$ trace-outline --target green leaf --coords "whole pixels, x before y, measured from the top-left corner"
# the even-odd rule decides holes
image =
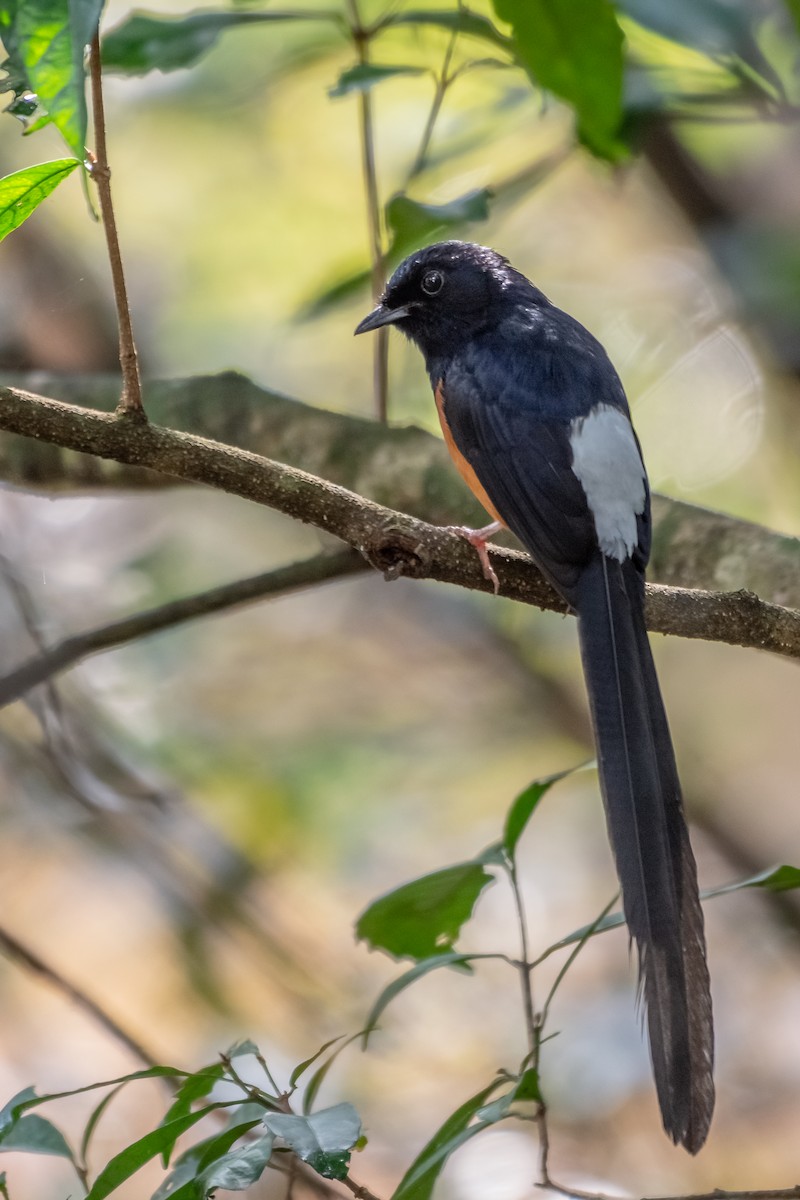
[[[389,255],[393,261],[400,258],[412,247],[417,247],[431,240],[442,231],[473,222],[486,220],[489,215],[489,201],[492,195],[489,189],[482,188],[473,190],[448,203],[439,205],[425,204],[413,200],[404,194],[397,194],[390,199],[385,210],[387,224],[394,236]]]
[[[575,110],[579,137],[595,155],[612,160],[620,159],[624,151],[618,135],[622,118],[623,34],[609,0],[492,0],[498,18],[511,24],[516,55],[536,86],[548,90],[567,102]]]
[[[464,7],[458,9],[437,11],[413,10],[395,14],[381,22],[381,28],[400,25],[433,26],[444,29],[451,33],[457,31],[467,36],[475,37],[487,42],[497,49],[513,54],[513,46],[511,40],[499,31],[489,19]]]
[[[22,224],[48,195],[81,163],[76,159],[61,159],[28,167],[0,179],[0,241]]]
[[[580,768],[571,768],[533,782],[516,797],[509,810],[506,818],[503,835],[503,846],[509,858],[513,859],[519,839],[540,801],[553,785]]]
[[[87,116],[84,57],[86,48],[96,33],[104,0],[18,0],[14,23],[15,42],[31,87],[77,159],[83,160],[86,140]]]
[[[308,1083],[304,1092],[302,1104],[303,1113],[307,1115],[311,1112],[314,1102],[328,1072],[338,1056],[342,1051],[363,1035],[365,1031],[361,1030],[342,1041],[336,1049],[314,1073]]]
[[[264,1124],[277,1136],[283,1139],[296,1154],[324,1178],[341,1180],[346,1177],[350,1159],[350,1152],[358,1141],[361,1133],[361,1121],[356,1111],[349,1103],[342,1103],[307,1116],[267,1113],[263,1119]]]
[[[186,1196],[196,1200],[200,1192],[199,1177],[205,1169],[225,1155],[242,1136],[260,1124],[264,1111],[263,1106],[252,1103],[245,1103],[231,1110],[226,1129],[194,1144],[179,1156],[172,1170],[153,1195],[152,1200],[175,1200],[175,1197]]]
[[[368,942],[371,947],[382,949],[397,958],[425,959],[451,950],[463,924],[469,919],[480,894],[495,879],[478,862],[470,861],[423,876],[388,893],[371,904],[355,924],[357,938]]]
[[[254,1142],[225,1154],[207,1168],[198,1179],[204,1197],[216,1188],[221,1188],[231,1191],[242,1191],[260,1178],[271,1157],[274,1141],[274,1134],[267,1133]]]
[[[313,14],[289,10],[280,12],[248,13],[215,11],[197,12],[177,17],[142,11],[132,13],[121,23],[106,34],[102,43],[102,63],[107,70],[117,73],[141,75],[153,70],[166,72],[191,66],[204,56],[227,30],[257,24],[314,19]]]
[[[4,1136],[6,1130],[19,1119],[21,1115],[27,1108],[42,1102],[42,1098],[40,1098],[33,1087],[27,1087],[14,1095],[0,1111],[0,1136]]]
[[[120,1084],[101,1099],[92,1112],[83,1132],[80,1149],[80,1158],[82,1162],[86,1163],[92,1137],[99,1121],[109,1105],[125,1085]]]
[[[381,1015],[392,1001],[402,992],[418,980],[433,971],[445,967],[462,967],[469,971],[471,962],[483,959],[501,959],[508,961],[503,954],[478,954],[452,952],[432,956],[419,962],[384,988],[369,1013],[366,1026],[363,1032],[363,1045],[366,1049],[369,1037],[376,1028]]]
[[[766,870],[743,880],[719,887],[703,893],[703,898],[709,898],[751,888],[759,888],[774,892],[780,892],[800,888],[800,869],[789,865],[781,865]]]
[[[800,0],[786,0],[786,7],[793,18],[797,28],[798,34],[800,34]]]
[[[383,65],[368,63],[363,63],[348,68],[341,73],[335,85],[328,90],[329,97],[335,99],[354,93],[367,91],[380,82],[395,77],[425,74],[426,70],[420,67]]]
[[[471,1120],[484,1105],[491,1095],[505,1080],[498,1078],[466,1101],[444,1122],[411,1165],[393,1194],[392,1200],[429,1200],[437,1180],[449,1156],[464,1142],[491,1123],[485,1123],[469,1128]]]
[[[209,1113],[218,1109],[221,1105],[211,1105],[159,1127],[135,1141],[114,1157],[99,1174],[85,1200],[103,1200],[146,1163],[164,1151],[165,1147],[174,1143],[175,1138],[190,1128]]]
[[[222,1061],[209,1065],[198,1072],[188,1076],[178,1091],[175,1099],[162,1120],[161,1125],[167,1125],[190,1113],[195,1102],[207,1096],[214,1086],[225,1074],[226,1069]],[[166,1145],[161,1153],[164,1166],[168,1165],[175,1143],[174,1139],[172,1144]]]
[[[291,1073],[289,1082],[292,1089],[296,1087],[298,1081],[309,1067],[327,1050],[337,1042],[341,1041],[344,1035],[340,1035],[323,1044],[314,1054],[297,1065]]]
[[[61,1133],[51,1122],[34,1114],[22,1118],[12,1125],[8,1131],[0,1140],[0,1152],[11,1151],[21,1151],[58,1156],[73,1161],[72,1151]]]

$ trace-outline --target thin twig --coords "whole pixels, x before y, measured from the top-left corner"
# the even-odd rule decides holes
[[[364,1185],[358,1185],[349,1175],[341,1181],[344,1184],[357,1200],[380,1200],[377,1196]]]
[[[641,1200],[800,1200],[800,1184],[781,1189],[730,1191],[718,1189],[705,1193],[651,1197],[645,1197]],[[593,1192],[569,1187],[548,1178],[547,1182],[539,1185],[576,1200],[619,1200],[602,1192]]]
[[[126,1031],[94,1000],[78,987],[64,978],[58,971],[6,930],[0,926],[0,952],[48,982],[107,1031],[147,1067],[158,1066],[158,1059],[136,1039]]]
[[[517,875],[516,864],[512,857],[507,866],[507,870],[515,903],[520,940],[520,960],[515,964],[520,978],[528,1043],[528,1057],[534,1068],[538,1068],[537,1057],[537,1025],[531,980],[532,965],[530,961],[526,915]]]
[[[95,150],[91,166],[91,175],[97,187],[111,270],[119,330],[119,352],[122,375],[122,390],[117,413],[146,419],[142,404],[140,379],[136,349],[134,342],[127,291],[111,193],[110,172],[107,150],[101,67],[100,36],[98,27],[91,44],[90,53],[90,70]]]
[[[363,179],[364,183],[370,246],[372,291],[374,299],[378,300],[385,286],[385,267],[381,228],[381,212],[377,176],[371,93],[370,88],[363,88],[358,95]],[[388,328],[378,329],[374,347],[373,370],[374,397],[376,416],[380,422],[386,423],[388,414]],[[366,66],[369,62],[369,44],[371,32],[362,25],[357,0],[348,0],[352,37],[359,65]]]
[[[0,707],[13,702],[31,689],[44,683],[88,657],[201,617],[224,611],[268,597],[285,595],[318,583],[369,570],[369,563],[355,551],[348,549],[331,553],[320,553],[312,558],[186,597],[66,638],[52,647],[47,648],[0,679]]]
[[[458,28],[454,27],[449,38],[441,70],[436,80],[434,95],[417,153],[407,178],[406,187],[421,173],[425,165],[435,126],[447,91],[453,78],[450,74],[450,67],[459,32]],[[463,8],[459,3],[459,12]]]

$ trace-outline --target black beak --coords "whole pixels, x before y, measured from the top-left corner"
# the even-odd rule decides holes
[[[406,305],[393,309],[387,308],[384,304],[380,304],[360,322],[354,331],[354,335],[374,330],[400,321],[409,315],[409,309]]]

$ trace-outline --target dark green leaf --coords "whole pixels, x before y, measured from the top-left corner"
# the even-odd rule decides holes
[[[486,1103],[489,1097],[505,1080],[497,1079],[465,1102],[444,1122],[411,1165],[393,1194],[392,1200],[429,1200],[437,1180],[450,1154],[462,1144],[492,1122],[486,1122],[469,1128],[471,1120]]]
[[[574,108],[580,139],[598,156],[614,160],[624,153],[618,135],[622,118],[623,36],[611,4],[606,0],[492,0],[497,17],[511,25],[516,56],[537,86],[552,92]]]
[[[386,215],[387,225],[394,235],[390,255],[393,261],[399,259],[410,249],[426,243],[442,231],[473,222],[486,220],[489,215],[489,203],[492,193],[486,188],[473,190],[448,203],[440,205],[424,204],[413,200],[403,194],[394,195],[386,205]]]
[[[10,1151],[14,1150],[58,1156],[73,1160],[72,1151],[61,1133],[52,1123],[36,1114],[32,1114],[17,1121],[0,1140],[0,1152]]]
[[[152,1200],[175,1200],[175,1196],[188,1196],[195,1200],[201,1194],[199,1177],[205,1169],[225,1155],[242,1136],[261,1123],[264,1110],[262,1106],[252,1103],[245,1103],[231,1110],[226,1128],[221,1132],[197,1142],[179,1156],[173,1169],[153,1195]]]
[[[505,956],[498,954],[475,954],[451,952],[444,954],[439,954],[422,960],[391,983],[382,991],[369,1013],[366,1027],[363,1033],[365,1049],[369,1038],[376,1027],[381,1015],[392,1001],[403,991],[419,979],[433,971],[445,967],[460,967],[471,971],[470,965],[472,961],[484,959],[505,959]]]
[[[7,1180],[5,1172],[0,1172],[0,1196],[2,1196],[3,1200],[10,1200],[9,1193],[7,1189]]]
[[[800,0],[786,0],[786,7],[792,16],[797,27],[798,34],[800,34]]]
[[[104,0],[25,0],[15,6],[14,41],[31,87],[77,159],[84,160],[87,122],[84,57],[86,47],[95,36]]]
[[[99,1174],[94,1184],[87,1195],[86,1200],[103,1200],[147,1162],[163,1152],[165,1147],[174,1143],[177,1137],[220,1106],[211,1105],[159,1127],[135,1141],[114,1157]]]
[[[382,27],[401,25],[421,26],[425,25],[439,27],[449,32],[458,31],[465,35],[475,37],[488,42],[494,47],[512,53],[513,49],[511,40],[504,35],[485,17],[466,8],[437,11],[414,10],[398,13],[388,18],[382,23]]]
[[[162,1120],[161,1125],[167,1125],[187,1115],[195,1102],[207,1096],[214,1086],[224,1076],[226,1068],[221,1061],[209,1065],[198,1072],[187,1077],[177,1093],[175,1099]],[[174,1142],[165,1146],[162,1152],[162,1159],[164,1166],[168,1165],[174,1146]]]
[[[104,67],[112,72],[141,75],[155,69],[166,72],[193,65],[214,46],[222,33],[234,28],[257,24],[313,19],[313,14],[289,10],[258,13],[217,12],[211,11],[190,13],[184,16],[169,16],[151,12],[133,12],[120,24],[105,34],[102,45],[102,59]]]
[[[308,1116],[268,1113],[263,1117],[264,1124],[277,1136],[283,1139],[292,1150],[319,1174],[325,1178],[341,1180],[346,1177],[350,1159],[350,1152],[357,1142],[361,1133],[361,1121],[351,1104],[341,1103]]]
[[[0,241],[25,221],[44,199],[80,164],[77,159],[61,159],[28,167],[0,179]]]
[[[513,860],[519,839],[527,824],[542,798],[555,783],[583,767],[566,770],[533,782],[516,797],[508,812],[505,823],[503,837],[503,845],[508,856]]]
[[[274,1139],[273,1133],[267,1133],[249,1144],[225,1154],[207,1168],[197,1180],[202,1189],[202,1195],[206,1197],[214,1188],[221,1188],[231,1191],[242,1191],[260,1178],[272,1154]]]
[[[332,98],[339,98],[357,92],[367,91],[384,80],[400,76],[420,75],[425,73],[425,69],[420,67],[383,65],[368,63],[362,63],[346,69],[340,76],[336,84],[327,93]]]
[[[470,861],[429,874],[393,890],[372,903],[357,921],[356,930],[357,939],[367,941],[371,947],[385,950],[396,958],[426,959],[451,950],[463,925],[469,918],[480,894],[495,879],[480,864]]]

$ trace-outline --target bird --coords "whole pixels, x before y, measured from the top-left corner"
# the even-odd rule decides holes
[[[407,257],[394,271],[376,307],[357,325],[356,334],[394,325],[417,346],[425,359],[446,445],[461,475],[494,521],[471,539],[485,555],[485,540],[495,527],[511,529],[577,619],[579,645],[596,747],[600,788],[628,931],[638,953],[639,995],[643,999],[654,1080],[664,1128],[671,1139],[695,1155],[707,1138],[715,1103],[713,1018],[702,909],[673,745],[645,625],[645,570],[652,541],[649,482],[622,383],[603,346],[580,322],[556,306],[499,252],[473,243],[454,240],[432,244]]]

